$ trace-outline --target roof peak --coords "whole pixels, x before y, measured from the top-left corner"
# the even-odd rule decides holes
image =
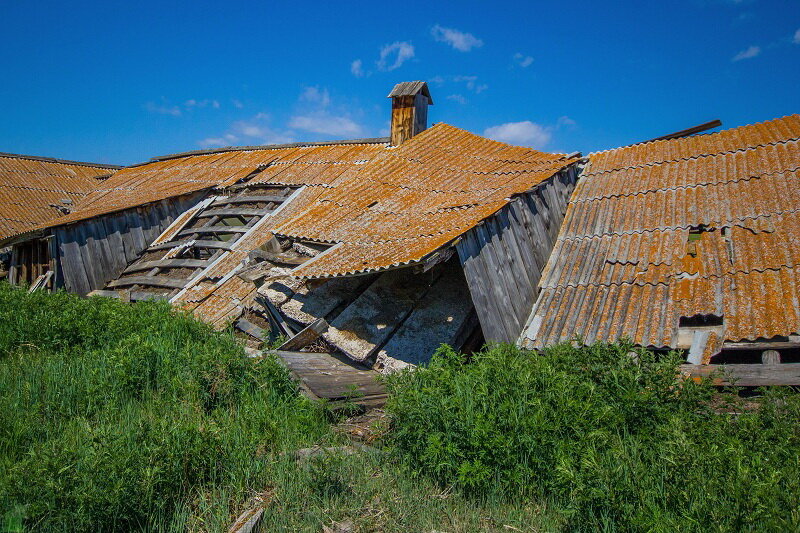
[[[201,155],[239,151],[245,151],[268,150],[305,147],[362,144],[382,144],[390,142],[388,137],[379,137],[377,138],[367,138],[347,140],[318,141],[312,142],[299,142],[279,144],[264,145],[232,146],[203,150],[196,150],[176,153],[152,158],[147,161],[129,166],[140,166],[149,163],[190,156]]]
[[[123,166],[98,163],[84,162],[55,158],[40,156],[20,154],[0,152],[0,157],[6,158],[21,159],[36,161],[82,166],[109,169],[119,169]]]

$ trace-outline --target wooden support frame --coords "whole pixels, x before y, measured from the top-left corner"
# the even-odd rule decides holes
[[[711,378],[715,385],[725,386],[732,385],[751,387],[766,386],[779,386],[800,385],[800,363],[785,363],[783,364],[757,364],[693,365],[687,364],[680,367],[681,372],[696,380],[703,378]]]

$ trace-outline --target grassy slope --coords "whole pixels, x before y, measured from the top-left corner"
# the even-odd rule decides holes
[[[0,284],[0,528],[35,530],[170,530],[221,531],[251,495],[262,493],[271,501],[265,512],[266,530],[319,531],[322,525],[351,519],[360,531],[667,530],[792,530],[800,525],[800,403],[794,395],[769,394],[756,411],[740,412],[735,401],[723,410],[708,386],[675,383],[674,360],[656,361],[645,351],[633,362],[627,346],[555,347],[545,359],[505,346],[493,347],[465,366],[461,357],[445,349],[427,368],[391,379],[391,426],[380,453],[324,457],[299,465],[289,451],[314,444],[335,445],[345,442],[329,428],[323,410],[299,397],[285,372],[274,360],[250,361],[229,334],[214,332],[191,318],[154,303],[127,305],[104,299],[83,300],[63,294],[26,294]]]

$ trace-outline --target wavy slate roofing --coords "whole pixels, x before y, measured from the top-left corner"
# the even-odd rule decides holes
[[[520,342],[534,348],[578,337],[587,343],[626,337],[643,346],[675,347],[680,318],[711,314],[723,318],[724,336],[716,338],[706,350],[703,363],[720,350],[723,341],[763,340],[800,332],[800,114],[769,121],[710,134],[641,144],[593,154],[573,195],[556,244],[542,277],[541,291]]]
[[[41,226],[50,227],[71,223],[169,198],[219,186],[232,185],[257,172],[254,181],[269,181],[292,185],[313,184],[326,185],[340,174],[374,157],[386,148],[387,139],[366,139],[362,141],[352,141],[232,148],[200,153],[192,152],[157,159],[145,164],[120,169],[83,200],[71,214]]]
[[[13,154],[0,153],[0,240],[8,238],[32,229],[45,222],[58,217],[61,213],[55,206],[71,207],[93,190],[102,185],[104,179],[120,167]]]
[[[511,196],[529,190],[576,160],[561,154],[551,154],[494,141],[440,122],[395,148],[389,149],[356,172],[343,174],[328,188],[318,189],[303,199],[304,208],[295,210],[273,229],[274,233],[288,237],[337,244],[336,248],[304,264],[292,273],[298,277],[318,278],[357,274],[419,262],[507,204]]]
[[[291,181],[285,171],[271,166],[247,181],[247,185],[306,185],[275,214],[267,215],[258,224],[258,230],[244,238],[202,274],[197,283],[174,300],[210,322],[220,324],[240,312],[242,304],[254,295],[256,286],[233,275],[242,265],[250,251],[261,247],[276,234],[307,240],[335,243],[333,247],[290,272],[293,277],[318,278],[357,274],[417,263],[447,244],[507,204],[510,196],[529,190],[576,160],[557,154],[549,154],[493,141],[445,124],[438,124],[397,147],[385,150],[366,163],[345,168],[330,180],[312,179],[304,174],[293,174]]]

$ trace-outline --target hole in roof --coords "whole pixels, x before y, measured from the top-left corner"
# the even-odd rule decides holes
[[[724,317],[712,314],[703,315],[702,314],[691,316],[681,316],[679,319],[679,327],[698,327],[719,326],[723,325]]]

